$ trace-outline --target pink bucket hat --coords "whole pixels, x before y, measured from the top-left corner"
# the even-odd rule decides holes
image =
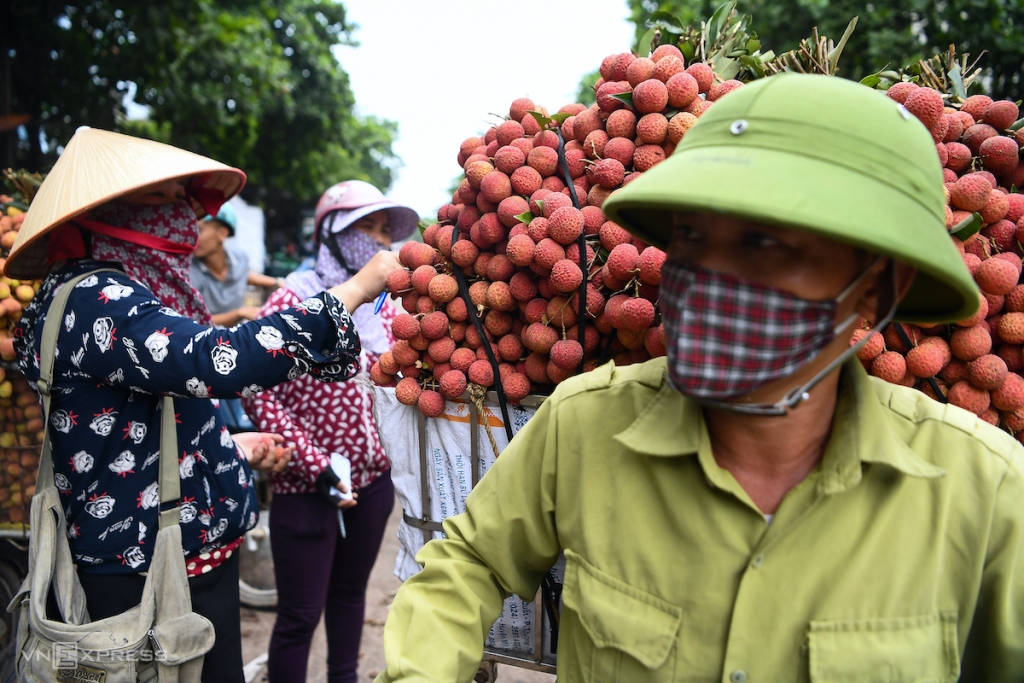
[[[407,239],[416,228],[419,218],[418,214],[410,208],[387,199],[380,190],[371,184],[360,180],[349,180],[334,185],[325,191],[317,203],[314,218],[316,239],[320,238],[324,216],[337,211],[346,212],[342,219],[334,221],[330,226],[331,233],[339,233],[358,219],[381,210],[388,210],[392,241],[399,242]]]

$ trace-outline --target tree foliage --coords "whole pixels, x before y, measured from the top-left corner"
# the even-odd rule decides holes
[[[865,3],[846,0],[740,0],[736,10],[753,17],[752,26],[764,46],[778,54],[793,49],[817,26],[821,34],[838,39],[854,16],[860,17],[857,28],[844,50],[838,75],[857,80],[885,68],[901,67],[946,51],[950,44],[955,44],[959,53],[969,53],[975,58],[986,52],[979,64],[985,73],[975,86],[975,90],[1014,100],[1024,98],[1024,85],[1021,81],[1021,67],[1024,62],[1024,42],[1019,38],[1024,25],[1024,3],[1001,0],[911,0]],[[712,15],[721,0],[627,0],[639,39],[647,30],[647,21],[659,9],[675,15],[684,23],[698,22]]]
[[[348,76],[331,52],[334,46],[352,43],[353,25],[347,22],[343,5],[325,0],[137,0],[44,0],[10,3],[0,10],[0,25],[5,25],[3,50],[11,54],[12,110],[32,115],[27,137],[19,142],[17,163],[32,169],[46,169],[79,125],[119,130],[168,142],[242,168],[250,176],[245,195],[267,207],[271,225],[293,219],[298,208],[314,201],[327,186],[343,179],[360,178],[387,189],[396,160],[390,148],[397,130],[394,123],[357,115]],[[122,100],[132,90],[135,102],[150,108],[146,120],[128,120]]]

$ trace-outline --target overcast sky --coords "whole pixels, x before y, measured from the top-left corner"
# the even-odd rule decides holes
[[[400,132],[392,150],[403,160],[389,196],[414,208],[423,216],[433,215],[450,198],[447,189],[461,170],[455,161],[462,139],[481,134],[500,120],[490,113],[506,115],[512,100],[526,95],[552,112],[573,101],[581,76],[597,68],[606,55],[630,50],[634,28],[627,20],[628,11],[625,0],[594,0],[566,2],[551,0],[520,0],[511,3],[492,0],[391,0],[343,0],[350,20],[360,26],[354,35],[361,45],[356,48],[338,48],[335,53],[350,76],[359,114],[380,116],[398,122]]]

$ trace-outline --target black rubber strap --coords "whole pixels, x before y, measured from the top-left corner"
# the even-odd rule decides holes
[[[895,330],[897,335],[909,353],[914,346],[901,323],[894,322],[889,325]],[[946,396],[941,391],[939,385],[934,377],[925,378],[933,390],[936,396],[936,400],[943,403],[948,403]]]
[[[458,284],[460,292],[466,304],[469,316],[481,339],[487,357],[492,366],[494,385],[503,419],[507,437],[510,442],[514,438],[507,406],[507,400],[502,386],[499,365],[487,336],[486,331],[480,320],[469,293],[468,287],[460,267],[453,265],[453,272]],[[452,244],[457,243],[459,236],[458,224],[454,223],[453,228]]]
[[[577,241],[579,252],[579,263],[583,278],[581,285],[578,291],[579,296],[578,327],[578,341],[585,354],[586,349],[585,334],[587,310],[587,287],[589,276],[586,258],[586,229],[585,225]],[[560,128],[555,128],[559,143],[557,151],[559,163],[563,173],[563,177],[569,191],[573,206],[579,210],[580,206],[577,192],[569,170],[565,153],[565,143]],[[582,356],[576,372],[582,373],[584,369],[584,361]]]
[[[412,527],[433,532],[439,532],[443,533],[443,528],[442,523],[434,521],[412,517],[403,511],[403,521],[408,525]]]

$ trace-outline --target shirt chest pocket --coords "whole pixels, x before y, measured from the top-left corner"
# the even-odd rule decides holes
[[[583,680],[603,683],[643,681],[653,683],[673,681],[677,648],[676,644],[682,617],[682,609],[655,596],[635,588],[595,568],[572,550],[565,550],[567,561],[564,587],[562,625],[571,642],[567,644],[575,656]]]
[[[945,612],[915,617],[858,620],[812,621],[809,630],[809,663],[811,683],[955,683],[960,672],[956,613]]]

